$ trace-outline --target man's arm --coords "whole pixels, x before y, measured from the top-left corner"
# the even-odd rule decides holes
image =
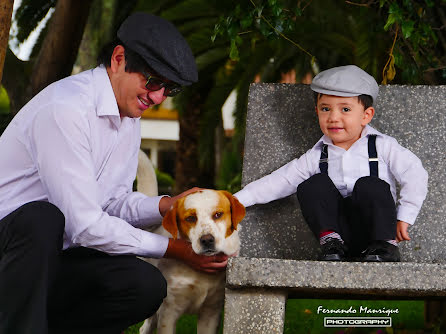
[[[168,245],[168,238],[147,232],[132,226],[127,222],[117,217],[111,216],[104,211],[98,202],[100,195],[93,160],[91,155],[89,122],[83,115],[65,104],[53,104],[45,106],[37,114],[30,134],[37,167],[42,184],[46,191],[49,201],[57,206],[64,214],[66,219],[65,236],[69,246],[81,246],[96,249],[109,254],[132,254],[148,257],[162,257]]]

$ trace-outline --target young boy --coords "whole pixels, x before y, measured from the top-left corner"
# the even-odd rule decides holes
[[[368,125],[374,116],[375,111],[372,105],[376,100],[379,88],[374,78],[356,66],[350,65],[330,69],[322,72],[315,77],[310,88],[315,92],[316,110],[323,135],[316,145],[299,158],[292,161],[268,175],[247,185],[235,195],[244,206],[265,203],[288,196],[296,192],[304,218],[320,243],[322,252],[321,260],[336,261],[358,258],[363,261],[401,261],[397,242],[409,240],[408,227],[414,223],[427,193],[427,174],[420,161],[413,153],[399,145],[395,139],[379,132]],[[398,197],[396,191],[397,183],[400,188]]]

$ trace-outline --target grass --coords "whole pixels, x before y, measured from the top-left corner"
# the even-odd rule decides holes
[[[375,300],[371,301],[359,300],[330,300],[308,299],[288,299],[286,309],[284,334],[296,334],[309,333],[313,334],[326,333],[411,333],[424,329],[424,301],[387,301]],[[358,328],[324,328],[323,323],[325,316],[340,316],[340,314],[324,314],[317,310],[319,306],[327,310],[340,309],[349,310],[347,309],[356,310],[356,313],[343,314],[349,316],[388,316],[385,314],[368,314],[360,313],[361,307],[376,310],[398,310],[398,313],[393,313],[390,315],[392,319],[392,328],[366,328],[362,329]],[[196,334],[196,316],[190,316],[186,315],[181,317],[177,325],[177,334]],[[142,323],[133,326],[126,331],[125,334],[138,334]]]

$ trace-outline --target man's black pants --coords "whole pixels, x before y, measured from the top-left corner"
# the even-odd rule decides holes
[[[133,256],[111,256],[101,252],[85,248],[78,248],[61,251],[65,221],[62,213],[58,208],[48,202],[31,202],[14,211],[0,221],[0,334],[82,333],[107,334],[119,333],[132,324],[139,322],[155,313],[166,295],[167,284],[160,271],[155,267]]]
[[[340,234],[349,250],[349,255],[356,256],[367,247],[370,242],[377,240],[393,240],[396,236],[396,210],[395,203],[391,194],[389,184],[377,177],[371,176],[362,177],[356,182],[351,196],[346,198],[342,196],[328,175],[320,173],[313,176],[299,185],[297,189],[297,195],[303,215],[311,230],[318,239],[321,232],[328,231],[334,231]]]

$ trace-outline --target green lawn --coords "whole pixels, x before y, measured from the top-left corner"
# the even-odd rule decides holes
[[[424,305],[423,301],[375,301],[353,300],[291,299],[287,301],[284,334],[296,334],[309,333],[313,334],[324,333],[401,333],[412,333],[423,330],[424,324]],[[350,316],[387,316],[384,314],[360,314],[361,307],[376,310],[393,310],[394,313],[390,315],[392,319],[392,328],[366,328],[362,329],[358,328],[324,328],[323,321],[325,316],[339,316],[339,314],[323,314],[317,310],[319,306],[326,310],[340,309],[349,310],[347,309],[356,310],[356,313],[344,314]],[[183,316],[179,321],[177,328],[177,334],[196,334],[196,316]],[[141,323],[128,329],[125,334],[137,334]]]

